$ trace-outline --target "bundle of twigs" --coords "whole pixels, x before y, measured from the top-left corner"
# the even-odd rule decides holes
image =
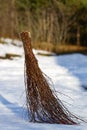
[[[31,39],[29,33],[27,32],[22,32],[21,34],[21,38],[23,42],[24,49],[25,55],[25,73],[26,91],[27,105],[29,112],[30,115],[29,116],[32,122],[42,122],[51,123],[64,124],[68,124],[72,125],[73,124],[77,124],[77,117],[76,117],[67,110],[59,99],[56,95],[51,89],[49,84],[45,76],[40,69],[38,65],[38,63],[32,51],[31,43]]]

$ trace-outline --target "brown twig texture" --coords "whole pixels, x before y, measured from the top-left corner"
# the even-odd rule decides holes
[[[23,32],[20,34],[23,42],[24,49],[25,55],[25,72],[26,92],[27,106],[29,113],[29,117],[32,122],[39,122],[50,123],[65,124],[74,125],[72,124],[77,124],[77,120],[78,118],[69,112],[66,108],[62,103],[61,101],[57,96],[56,92],[52,91],[48,81],[45,76],[42,72],[38,65],[37,59],[35,57],[32,50],[31,43],[31,37],[30,37],[28,32]]]

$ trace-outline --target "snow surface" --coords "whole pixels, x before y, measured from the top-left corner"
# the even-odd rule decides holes
[[[87,125],[86,123],[82,123],[79,125],[75,125],[71,126],[71,125],[50,124],[32,123],[28,121],[26,106],[25,90],[24,83],[24,57],[22,45],[21,47],[15,46],[13,45],[11,40],[8,39],[6,40],[7,44],[0,44],[0,56],[4,56],[7,53],[12,53],[19,54],[23,57],[19,58],[15,58],[12,60],[0,60],[0,130],[55,130],[87,130]],[[87,92],[85,88],[87,87],[87,56],[80,54],[74,54],[59,56],[49,56],[51,57],[37,55],[38,51],[34,50],[35,55],[38,61],[38,63],[42,71],[52,79],[54,86],[55,90],[58,91],[58,96],[70,111],[84,118],[85,119],[87,119]],[[16,40],[15,42],[20,42]]]

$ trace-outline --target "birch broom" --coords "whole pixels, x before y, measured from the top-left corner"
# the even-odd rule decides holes
[[[49,83],[46,77],[41,70],[38,65],[37,59],[35,57],[32,50],[31,42],[31,38],[29,33],[27,32],[22,32],[20,35],[22,40],[25,54],[25,88],[26,92],[27,108],[29,112],[29,115],[30,121],[35,122],[50,123],[65,124],[74,125],[72,124],[77,124],[77,117],[70,113],[62,103],[60,99],[58,98],[56,93],[53,92],[51,88]]]

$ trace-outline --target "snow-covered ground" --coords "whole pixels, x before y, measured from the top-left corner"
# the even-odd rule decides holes
[[[68,125],[48,124],[30,123],[28,120],[26,110],[26,100],[25,96],[24,77],[24,59],[23,48],[18,46],[13,45],[12,43],[11,45],[12,41],[8,39],[4,41],[8,43],[9,44],[0,44],[0,56],[4,56],[7,53],[13,53],[21,55],[20,59],[16,57],[11,60],[8,59],[4,60],[0,59],[0,130],[50,130],[54,130],[52,129],[59,130],[87,130],[87,124],[85,123],[80,124],[82,125],[73,125],[75,126]],[[48,56],[50,57],[37,55],[37,51],[34,50],[35,55],[38,60],[39,65],[42,71],[51,78],[54,84],[54,87],[57,92],[58,90],[58,96],[70,111],[84,118],[85,119],[87,119],[87,92],[85,88],[87,87],[87,56],[80,54],[74,54],[59,56]],[[13,42],[18,44],[19,46],[20,42],[17,41]]]

